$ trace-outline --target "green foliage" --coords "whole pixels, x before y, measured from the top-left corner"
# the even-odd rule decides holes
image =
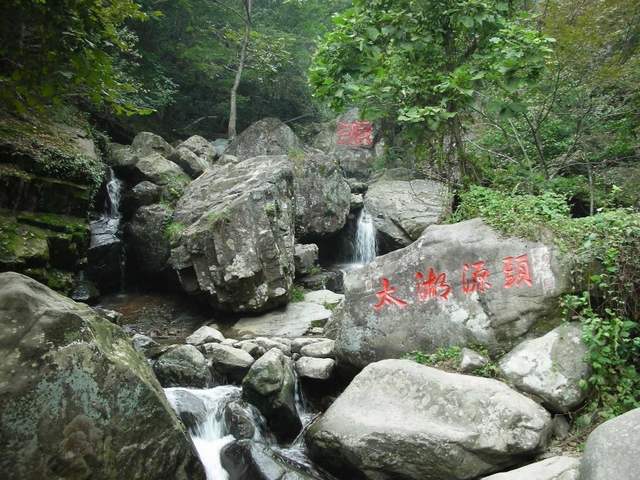
[[[475,186],[462,196],[462,204],[455,216],[460,220],[480,215],[492,226],[506,233],[537,239],[545,231],[573,263],[572,277],[574,281],[573,291],[561,300],[568,319],[582,321],[584,340],[590,351],[587,360],[593,368],[593,375],[583,387],[593,389],[586,413],[608,418],[640,406],[640,376],[638,372],[640,365],[640,215],[627,209],[605,210],[589,217],[573,219],[567,216],[566,206],[557,195],[546,192],[541,196],[523,195],[511,195]]]
[[[460,361],[461,349],[455,346],[448,348],[438,348],[434,354],[426,354],[419,350],[414,350],[400,358],[404,359],[408,359],[424,365],[439,367],[445,367],[449,369],[455,369]]]
[[[220,227],[224,225],[229,222],[229,214],[227,210],[223,210],[218,212],[213,212],[208,215],[206,219],[207,223],[212,227]]]
[[[315,265],[311,267],[308,273],[309,276],[314,276],[320,274],[322,271],[321,267]]]
[[[25,112],[28,106],[42,109],[51,104],[59,106],[66,97],[80,95],[94,102],[107,102],[118,112],[132,113],[136,109],[122,101],[122,93],[133,89],[114,70],[111,54],[131,51],[133,46],[122,25],[127,19],[145,19],[136,3],[130,0],[96,1],[63,0],[54,2],[33,0],[10,0],[0,5],[0,56],[3,60],[0,69],[0,101],[19,112]]]
[[[353,8],[334,18],[336,29],[327,35],[315,55],[308,77],[317,97],[328,101],[333,109],[342,110],[349,105],[359,105],[367,118],[391,117],[404,125],[410,136],[428,130],[449,130],[460,153],[464,152],[461,137],[461,117],[475,104],[478,90],[490,84],[508,94],[535,82],[546,70],[545,63],[551,51],[549,45],[553,40],[540,35],[515,8],[515,3],[496,0],[434,0],[422,1],[356,0]],[[521,111],[525,107],[519,102],[508,101],[503,97],[501,110],[505,116]]]
[[[166,228],[164,232],[164,236],[169,240],[171,244],[177,244],[180,239],[186,228],[184,224],[180,222],[171,222]]]
[[[460,194],[461,203],[448,222],[453,223],[464,220],[479,217],[484,218],[486,222],[495,228],[506,233],[527,238],[540,239],[540,235],[558,223],[569,219],[569,209],[564,197],[548,191],[538,196],[524,194],[520,195],[506,193],[479,186],[473,186]]]
[[[301,285],[294,285],[294,286],[291,292],[291,301],[294,302],[300,302],[304,300],[305,296],[305,290],[303,286]]]
[[[324,308],[328,310],[333,310],[337,307],[338,303],[330,303],[325,301],[323,304]]]

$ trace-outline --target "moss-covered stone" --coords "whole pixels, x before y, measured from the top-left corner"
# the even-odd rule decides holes
[[[6,479],[43,478],[74,478],[112,479],[117,478],[204,479],[205,474],[185,430],[169,406],[158,382],[142,354],[136,351],[122,329],[106,320],[96,311],[59,295],[31,279],[12,272],[0,273],[0,303],[3,307],[0,317],[0,397],[3,407],[0,411],[0,469]]]

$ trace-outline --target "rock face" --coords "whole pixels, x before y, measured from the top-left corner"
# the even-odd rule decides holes
[[[640,409],[635,409],[620,416],[606,422],[596,428],[588,437],[580,466],[580,480],[607,480],[611,479],[630,480],[637,478],[640,467]]]
[[[226,149],[225,154],[237,157],[240,161],[259,156],[268,155],[288,155],[293,152],[303,154],[305,149],[304,145],[290,128],[281,121],[275,118],[266,118],[253,124],[237,136]]]
[[[353,109],[338,117],[337,121],[330,125],[314,139],[313,146],[324,152],[332,158],[338,161],[343,172],[346,177],[364,180],[369,176],[373,162],[383,154],[383,143],[377,139],[376,130],[370,122],[359,121],[359,113],[358,109]]]
[[[171,252],[169,238],[165,235],[165,231],[171,220],[172,212],[169,208],[161,204],[155,204],[147,206],[140,207],[126,226],[125,231],[126,239],[131,250],[130,261],[134,262],[142,274],[159,274],[166,268]]]
[[[552,457],[508,472],[498,473],[484,478],[481,480],[580,480],[579,471],[580,459],[571,457],[558,456]]]
[[[252,365],[251,369],[242,382],[243,392],[243,399],[256,406],[265,417],[270,428],[281,439],[293,439],[301,429],[301,423],[297,415],[294,397],[295,388],[293,370],[290,360],[278,348],[272,348]]]
[[[377,231],[389,251],[404,247],[410,244],[419,237],[426,227],[438,223],[451,206],[451,200],[447,199],[448,189],[441,183],[424,180],[415,180],[411,181],[379,181],[372,184],[367,191],[364,199],[365,207],[371,215]]]
[[[589,391],[581,388],[579,384],[581,380],[587,381],[591,375],[591,370],[588,364],[582,360],[589,352],[582,340],[582,331],[580,323],[571,323],[557,328],[540,338],[524,341],[502,358],[498,364],[499,370],[506,382],[513,386],[518,390],[533,395],[541,400],[546,408],[556,413],[565,413],[571,411],[587,398]]]
[[[0,348],[0,396],[2,403],[0,430],[0,467],[4,478],[20,480],[27,478],[84,478],[107,479],[118,478],[205,479],[204,471],[183,428],[168,404],[158,382],[141,354],[135,351],[129,339],[119,327],[110,323],[90,308],[76,303],[19,274],[0,273],[0,326],[2,333]]]
[[[548,332],[557,322],[559,308],[557,300],[568,281],[567,267],[561,267],[556,248],[536,242],[502,237],[477,219],[453,225],[428,227],[419,239],[408,247],[377,258],[365,267],[348,272],[345,279],[345,301],[334,310],[327,330],[336,340],[336,357],[341,368],[360,369],[371,362],[387,358],[397,358],[414,349],[432,354],[436,349],[475,343],[483,345],[490,352],[507,351],[526,333],[534,329]]]
[[[177,246],[172,250],[170,263],[176,272],[185,291],[205,294],[215,308],[236,311],[261,311],[286,303],[289,299],[295,270],[293,260],[294,248],[293,172],[290,164],[284,156],[267,157],[263,156],[232,164],[215,167],[189,185],[176,207],[173,220],[184,227]]]
[[[288,155],[294,164],[295,171],[294,182],[294,190],[296,197],[296,236],[303,241],[311,240],[336,233],[345,225],[350,208],[351,198],[350,187],[343,177],[337,163],[328,156],[318,153],[311,153],[300,157]]]
[[[380,480],[403,479],[429,480],[444,479],[471,479],[515,465],[543,450],[551,434],[551,419],[549,414],[534,402],[495,380],[447,373],[406,360],[385,360],[368,366],[359,374],[319,420],[307,430],[306,439],[313,460],[340,478],[363,478]]]

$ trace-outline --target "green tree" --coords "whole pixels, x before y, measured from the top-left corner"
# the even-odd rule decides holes
[[[133,89],[114,67],[111,57],[119,52],[132,52],[134,39],[123,25],[126,20],[146,18],[133,0],[114,0],[107,2],[96,0],[5,0],[0,7],[0,100],[21,112],[28,106],[42,107],[52,103],[59,104],[74,97],[88,98],[94,102],[106,102],[119,112],[134,112],[136,108],[124,100],[123,93]]]
[[[464,170],[464,148],[462,122],[475,103],[478,91],[492,85],[508,94],[539,79],[551,50],[548,46],[552,39],[541,36],[537,30],[527,25],[526,16],[516,10],[515,3],[496,0],[356,0],[354,8],[334,18],[336,29],[325,37],[318,50],[309,77],[317,97],[328,100],[334,109],[341,110],[346,106],[357,105],[369,117],[388,117],[405,125],[410,133],[423,132],[426,128],[450,135],[457,151],[460,167]],[[505,94],[499,106],[505,116],[525,109],[522,103],[511,101]]]
[[[622,200],[612,198],[613,194],[621,191],[615,185],[614,167],[634,164],[637,159],[640,95],[640,46],[636,40],[640,35],[640,6],[633,0],[607,0],[600,2],[561,0],[540,4],[540,25],[545,33],[557,38],[557,45],[546,76],[532,88],[516,90],[510,97],[520,99],[528,107],[512,116],[501,117],[489,100],[478,102],[477,112],[482,120],[478,121],[474,138],[468,138],[485,167],[484,174],[495,172],[509,172],[504,175],[491,175],[497,184],[511,189],[523,183],[532,194],[550,188],[589,204],[589,211],[592,215],[597,207]]]

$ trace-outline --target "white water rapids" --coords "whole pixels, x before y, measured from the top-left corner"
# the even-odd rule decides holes
[[[224,385],[209,389],[197,389],[178,387],[164,388],[165,394],[171,406],[179,416],[185,413],[193,419],[197,419],[195,428],[189,428],[189,433],[205,468],[208,480],[230,480],[228,473],[221,464],[220,451],[228,444],[235,440],[230,431],[230,426],[225,418],[225,410],[228,404],[234,402],[242,403],[242,391],[240,387],[229,385]],[[256,430],[252,440],[267,443],[275,451],[302,465],[313,468],[306,455],[304,443],[301,438],[296,444],[289,447],[278,446],[271,437],[266,427],[266,421],[255,407],[247,405],[243,409],[247,417],[252,419]],[[303,426],[315,416],[304,408],[304,402],[298,381],[296,381],[296,406]]]

